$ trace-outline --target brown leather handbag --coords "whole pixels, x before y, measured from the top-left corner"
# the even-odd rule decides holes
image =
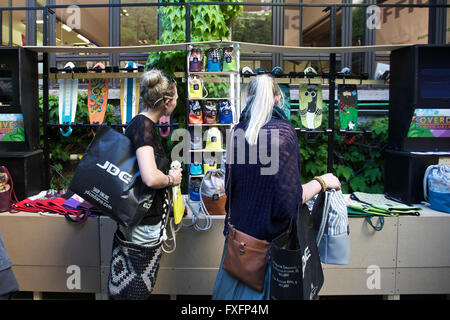
[[[234,228],[231,224],[228,224],[229,232],[227,238],[227,244],[225,258],[222,267],[222,269],[226,271],[232,276],[261,293],[264,285],[264,278],[266,263],[266,259],[270,244],[269,242],[255,238]]]
[[[229,222],[225,257],[221,268],[226,271],[232,276],[259,292],[262,292],[264,284],[264,277],[268,251],[271,243],[258,239],[234,228]],[[231,198],[231,194],[229,193],[228,201],[229,205],[228,220],[230,222],[231,208],[230,202]],[[231,165],[228,165],[229,174],[227,179],[231,179]],[[233,133],[231,136],[231,142],[233,141]],[[230,144],[232,149],[232,142]]]

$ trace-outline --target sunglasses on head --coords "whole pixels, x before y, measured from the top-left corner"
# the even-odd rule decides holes
[[[166,76],[168,75],[165,76],[169,83],[175,83],[176,82],[174,78],[170,76]]]

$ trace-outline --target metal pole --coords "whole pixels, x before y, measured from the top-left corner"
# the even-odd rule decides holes
[[[9,32],[9,40],[8,45],[11,46],[13,45],[13,34],[12,25],[13,11],[11,10],[9,10],[8,15],[9,19],[8,23],[9,27],[8,34]],[[12,0],[9,0],[8,3],[8,5],[11,9],[12,5]]]
[[[329,94],[329,113],[328,126],[331,132],[328,136],[328,155],[327,172],[333,173],[334,155],[334,116],[335,96],[335,92],[336,84],[335,86],[336,74],[336,54],[332,53],[330,56],[330,65]],[[337,6],[333,5],[329,7],[331,8],[330,17],[330,46],[335,48],[336,44],[336,7]]]
[[[301,6],[299,6],[299,46],[302,46],[303,44],[303,21],[302,17],[303,13],[303,7]],[[299,0],[299,4],[301,4],[303,0]]]
[[[189,127],[189,76],[188,78],[189,72],[189,50],[186,50],[186,55],[185,62],[186,60],[185,71],[186,76],[185,87],[185,98],[186,96],[185,103],[185,127],[188,131]],[[190,44],[191,40],[191,4],[186,2],[185,7],[185,42]],[[189,165],[185,164],[186,166],[184,171],[183,169],[184,180],[186,182],[181,192],[185,194],[188,193],[189,187]],[[192,162],[194,154],[190,154],[190,161]],[[191,127],[194,129],[196,127]],[[185,141],[182,142],[185,143]]]
[[[109,39],[109,46],[120,46],[120,8],[116,7],[111,7],[113,8],[109,8],[109,32],[110,30]],[[120,53],[111,53],[109,54],[110,66],[120,66]],[[120,86],[120,82],[116,79],[110,79],[110,87],[118,88]],[[120,3],[120,0],[110,0],[110,4],[115,4]]]
[[[48,53],[44,52],[43,55],[43,120],[44,142],[44,162],[45,166],[44,175],[44,189],[50,189],[50,173],[49,150],[49,137],[48,132],[49,112],[49,60]],[[43,12],[43,45],[46,46],[48,45],[48,16],[47,7],[44,7]]]
[[[365,52],[364,55],[364,62],[363,71],[369,73],[369,77],[372,79],[374,78],[375,64],[375,52]],[[364,26],[364,45],[375,45],[376,43],[376,29],[368,29],[367,26]],[[365,0],[364,4],[371,5],[375,5],[377,1],[375,0]],[[365,11],[365,17],[364,21],[367,21],[367,11]]]
[[[446,16],[447,10],[444,8],[440,8],[436,7],[432,8],[430,6],[429,11],[429,21],[428,44],[446,44],[446,23],[447,19]],[[430,0],[430,4],[439,5],[445,5],[445,0]]]
[[[26,31],[26,45],[36,45],[36,11],[34,10],[27,10],[25,15]],[[34,7],[36,4],[36,0],[26,0],[26,5],[30,7]]]
[[[352,7],[346,7],[342,8],[341,31],[341,46],[352,46]],[[352,53],[345,53],[341,55],[341,67],[352,67]],[[351,3],[353,0],[343,0],[343,3]]]
[[[2,25],[3,27],[3,18],[2,20],[3,14],[3,10],[0,10],[0,46],[4,45],[3,44],[3,39],[2,37],[3,29]]]
[[[185,14],[185,37],[186,43],[192,42],[191,41],[191,5],[190,3],[186,3],[185,8],[186,13]]]

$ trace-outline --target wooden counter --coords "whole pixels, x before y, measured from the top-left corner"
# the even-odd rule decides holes
[[[408,216],[385,218],[384,228],[377,233],[363,218],[350,218],[350,238],[351,254],[350,263],[344,266],[324,265],[325,283],[319,295],[382,295],[397,297],[402,294],[450,294],[450,215],[425,208],[419,217]],[[107,281],[115,223],[107,217],[89,218],[85,224],[70,223],[61,215],[46,216],[32,213],[0,213],[0,230],[10,258],[14,265],[13,269],[22,291],[45,292],[92,292],[98,294],[97,298],[105,298],[107,293]],[[174,253],[163,255],[154,294],[183,295],[211,295],[224,245],[223,228],[223,217],[213,217],[211,230],[197,231],[192,227],[182,228],[176,235],[176,249]],[[182,222],[187,225],[192,221],[186,217]],[[74,277],[78,271],[80,278],[79,284]],[[379,282],[373,280],[378,277]]]

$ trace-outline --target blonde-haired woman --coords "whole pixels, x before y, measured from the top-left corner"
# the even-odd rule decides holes
[[[151,188],[156,189],[154,200],[150,209],[139,225],[132,229],[126,230],[126,235],[129,240],[141,244],[149,244],[158,240],[161,221],[163,204],[167,187],[180,184],[182,177],[181,170],[169,170],[170,164],[157,131],[157,124],[162,116],[170,116],[176,107],[178,97],[175,79],[165,76],[160,70],[154,69],[143,74],[140,87],[140,108],[141,112],[131,120],[126,130],[125,135],[131,139],[136,150],[136,157],[144,184]]]
[[[164,234],[161,239],[161,232],[162,216],[168,214],[168,193],[169,187],[181,184],[182,170],[169,170],[170,163],[159,137],[156,124],[162,116],[170,116],[176,106],[178,97],[176,83],[172,78],[165,76],[160,70],[154,69],[143,74],[140,86],[140,113],[133,118],[128,125],[125,134],[131,140],[136,151],[136,156],[143,183],[150,188],[155,190],[152,204],[140,224],[134,227],[125,228],[120,225],[119,229],[125,238],[124,240],[140,246],[153,246],[168,237]],[[128,290],[124,298],[129,299],[136,297],[142,297],[139,292],[132,292]],[[160,261],[155,261],[156,271]],[[132,290],[141,290],[142,288]]]
[[[300,180],[300,170],[301,166],[298,140],[295,130],[278,105],[283,98],[280,88],[269,75],[261,75],[254,78],[247,87],[247,105],[242,113],[240,121],[235,130],[232,143],[233,149],[227,151],[232,155],[230,168],[226,173],[226,192],[229,199],[226,208],[230,215],[229,220],[225,221],[224,235],[228,234],[228,221],[237,229],[256,238],[270,242],[287,228],[290,220],[296,213],[296,209],[300,199],[303,203],[311,199],[322,190],[322,186],[326,184],[327,188],[334,189],[340,189],[341,185],[338,179],[333,175],[328,173],[303,185]],[[224,247],[222,258],[213,293],[213,299],[226,300],[266,300],[270,299],[269,285],[270,281],[270,266],[266,264],[264,284],[262,292],[257,291],[229,275],[222,267],[225,251]],[[267,150],[273,150],[273,145],[277,145],[278,151],[271,154],[271,162],[277,161],[277,170],[269,174],[264,174],[264,169],[272,165],[267,163],[266,159],[260,159],[261,154],[267,154]],[[238,139],[239,132],[243,133],[244,139]],[[245,157],[240,156],[245,149]],[[272,156],[277,153],[277,157]],[[265,138],[261,139],[263,134]]]

